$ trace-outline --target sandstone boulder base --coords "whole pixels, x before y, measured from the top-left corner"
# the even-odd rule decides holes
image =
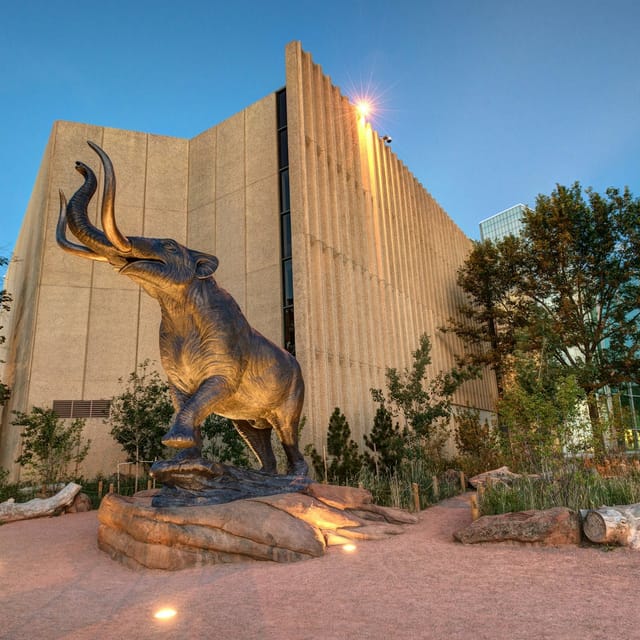
[[[469,526],[454,534],[454,539],[466,544],[509,541],[544,546],[557,546],[573,544],[579,544],[581,539],[580,522],[578,513],[564,507],[557,507],[551,509],[539,511],[528,511],[481,517]]]
[[[405,524],[417,523],[417,517],[400,510],[373,505],[370,492],[353,488],[313,484],[303,493],[291,493],[247,499],[216,505],[181,507],[153,507],[149,505],[149,496],[128,498],[111,493],[103,499],[98,514],[99,521],[98,544],[101,549],[129,567],[173,570],[208,564],[254,560],[289,562],[323,556],[328,546],[363,540],[373,540],[403,533]]]

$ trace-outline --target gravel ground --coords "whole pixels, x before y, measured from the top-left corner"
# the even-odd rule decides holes
[[[10,640],[192,638],[283,640],[380,639],[514,640],[527,639],[640,639],[640,552],[621,549],[607,551],[599,547],[539,548],[501,544],[465,546],[454,542],[451,534],[471,521],[466,497],[457,497],[421,512],[419,524],[407,527],[405,534],[382,541],[360,543],[353,554],[334,547],[323,558],[285,565],[255,562],[213,566],[176,572],[126,569],[96,548],[97,512],[11,523],[0,527],[0,638]],[[153,614],[162,606],[172,606],[178,613],[169,621],[157,621]]]

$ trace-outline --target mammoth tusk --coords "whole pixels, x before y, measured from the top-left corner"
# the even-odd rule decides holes
[[[106,153],[96,144],[88,140],[88,145],[97,153],[101,160],[105,171],[103,197],[101,216],[102,226],[105,234],[110,243],[121,253],[129,253],[131,250],[131,243],[128,238],[121,233],[116,224],[114,212],[115,192],[116,188],[115,173],[110,159]]]
[[[96,253],[84,246],[70,242],[66,237],[67,217],[66,212],[67,202],[64,193],[60,189],[60,210],[59,217],[56,229],[56,240],[59,246],[68,252],[78,256],[98,261],[108,262],[107,258]]]

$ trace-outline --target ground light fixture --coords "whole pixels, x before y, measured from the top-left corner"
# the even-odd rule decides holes
[[[176,616],[177,612],[176,610],[170,607],[165,607],[158,610],[154,613],[154,618],[161,621],[173,619]]]
[[[348,543],[343,545],[342,546],[342,550],[347,553],[352,553],[356,551],[357,549],[356,545],[352,543]]]

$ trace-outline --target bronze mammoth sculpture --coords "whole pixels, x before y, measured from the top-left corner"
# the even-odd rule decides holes
[[[63,249],[81,257],[107,262],[134,281],[159,302],[161,310],[160,341],[161,361],[167,376],[176,413],[171,428],[161,441],[168,446],[179,449],[194,448],[194,455],[199,454],[201,439],[199,426],[209,414],[214,413],[230,418],[261,463],[264,471],[276,473],[276,461],[271,444],[271,432],[274,428],[287,456],[290,474],[307,474],[307,465],[298,447],[298,428],[304,396],[304,384],[299,365],[294,357],[251,327],[233,297],[218,285],[213,276],[219,262],[215,256],[187,248],[174,240],[124,236],[117,227],[114,214],[115,178],[112,164],[106,153],[94,143],[88,142],[100,158],[105,172],[103,201],[101,208],[102,232],[89,221],[87,207],[97,188],[96,176],[90,167],[79,161],[75,167],[84,177],[84,182],[67,203],[62,193],[56,240]],[[82,244],[71,243],[66,236],[66,226]]]

